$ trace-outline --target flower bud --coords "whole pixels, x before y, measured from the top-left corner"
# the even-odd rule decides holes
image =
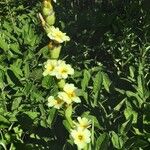
[[[52,13],[50,14],[46,17],[46,23],[50,26],[54,25],[55,21],[55,13],[54,12],[50,12]]]
[[[61,50],[61,46],[55,46],[57,47],[52,47],[54,48],[50,49],[50,53],[51,59],[58,59],[59,57],[60,52]],[[48,47],[50,48],[50,44]]]
[[[63,89],[65,85],[65,81],[66,80],[62,79],[58,82],[58,87],[61,89]]]

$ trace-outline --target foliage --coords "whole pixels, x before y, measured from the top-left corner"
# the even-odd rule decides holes
[[[65,31],[70,36],[71,41],[64,46],[60,57],[72,65],[75,70],[75,74],[68,80],[80,88],[79,93],[82,103],[75,105],[73,112],[73,118],[80,116],[86,117],[92,120],[92,133],[91,150],[102,150],[118,149],[122,150],[145,150],[150,148],[150,135],[149,131],[150,125],[150,92],[149,88],[150,84],[150,78],[149,74],[150,64],[150,47],[149,24],[150,15],[148,5],[148,0],[141,0],[137,1],[131,0],[124,1],[114,0],[107,1],[105,0],[92,2],[92,6],[81,1],[66,1],[57,1],[54,7],[56,14],[56,25]],[[41,1],[30,1],[24,0],[20,1],[12,0],[2,0],[0,4],[0,93],[0,148],[5,150],[22,149],[40,149],[63,150],[76,149],[76,147],[70,139],[69,141],[68,125],[66,121],[63,117],[63,112],[59,113],[53,108],[48,108],[47,103],[48,96],[58,92],[58,87],[55,80],[48,76],[43,77],[43,64],[49,57],[48,49],[47,45],[49,41],[40,23],[37,13],[41,12]],[[66,118],[70,116],[68,108],[65,113]]]

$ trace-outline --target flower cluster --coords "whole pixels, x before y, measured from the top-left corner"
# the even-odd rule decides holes
[[[63,105],[64,104],[70,105],[71,104],[74,102],[79,103],[81,102],[80,98],[77,96],[76,92],[77,88],[73,85],[75,84],[70,84],[66,83],[64,86],[63,91],[58,92],[58,94],[56,98],[54,96],[50,96],[48,99],[48,105],[49,107],[53,107],[57,109],[60,109]]]
[[[47,34],[47,35],[50,39],[50,41],[48,45],[48,49],[50,50],[50,55],[51,59],[49,59],[45,62],[43,76],[48,76],[46,75],[52,76],[56,78],[58,82],[58,86],[61,90],[58,92],[56,96],[52,95],[48,97],[48,107],[52,107],[56,109],[60,109],[63,108],[67,122],[70,126],[69,127],[71,137],[74,142],[78,147],[78,149],[82,149],[86,147],[89,142],[90,144],[91,138],[91,133],[89,129],[91,125],[91,121],[84,117],[78,117],[76,122],[75,123],[72,119],[72,112],[73,114],[72,107],[72,103],[80,103],[81,101],[77,93],[78,89],[74,84],[70,83],[66,83],[66,79],[67,79],[69,75],[73,75],[74,74],[74,70],[71,66],[70,64],[66,64],[66,62],[62,60],[58,60],[62,45],[61,45],[63,42],[70,41],[70,38],[64,33],[59,30],[59,28],[55,27],[54,28],[55,18],[55,12],[53,11],[53,7],[51,3],[51,0],[44,0],[43,3],[43,17],[40,13],[39,16],[40,18],[43,26]],[[65,110],[70,110],[68,116],[68,111]],[[52,1],[56,2],[56,0]],[[62,107],[65,106],[67,107]]]
[[[74,122],[75,126],[75,128],[71,130],[71,137],[73,138],[74,142],[78,147],[80,149],[82,149],[87,146],[88,142],[89,144],[91,140],[90,136],[91,138],[91,133],[89,129],[88,128],[90,127],[91,121],[84,117],[83,118],[79,117],[77,118],[78,122]]]
[[[48,59],[47,62],[46,62],[44,67],[45,69],[43,73],[44,76],[51,75],[49,76],[54,76],[58,79],[65,79],[69,76],[67,75],[72,75],[74,74],[74,70],[71,66],[71,65],[65,63],[65,61],[61,60],[54,60]]]
[[[66,33],[61,32],[58,27],[55,28],[54,26],[50,26],[48,29],[48,33],[47,36],[52,40],[53,40],[58,43],[62,43],[66,41],[70,41],[70,39],[66,34]]]

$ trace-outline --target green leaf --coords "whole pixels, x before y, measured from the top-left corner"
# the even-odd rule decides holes
[[[101,72],[99,71],[96,75],[94,79],[92,80],[94,81],[93,86],[93,91],[95,94],[101,90],[103,81],[103,77]]]
[[[11,33],[13,29],[11,24],[9,22],[5,21],[4,20],[3,27],[10,33]]]
[[[109,144],[109,135],[106,133],[104,133],[100,135],[96,141],[96,150],[107,150],[107,149],[109,145],[108,142]]]
[[[69,123],[72,128],[73,126],[73,122],[71,117],[72,115],[72,110],[73,112],[72,107],[72,105],[68,106],[68,107],[65,112],[65,115],[66,119]]]
[[[4,82],[4,71],[0,69],[0,88],[3,88],[5,83]]]
[[[113,146],[118,149],[121,149],[123,145],[123,139],[122,141],[121,137],[119,137],[113,130],[111,133],[111,138]]]
[[[42,86],[47,89],[51,89],[50,88],[53,82],[53,77],[49,76],[45,76],[42,81]]]
[[[12,65],[11,64],[10,68],[17,78],[20,79],[23,75],[22,70],[20,68],[19,64],[17,63]]]
[[[6,143],[6,141],[4,140],[0,140],[0,147],[1,145],[3,149],[6,150],[7,150]],[[1,146],[0,148],[1,150]]]
[[[107,92],[109,92],[109,88],[111,84],[111,82],[107,74],[106,73],[102,73],[103,77],[103,82],[104,88],[105,88]]]
[[[51,125],[55,117],[56,111],[56,109],[52,108],[48,110],[48,115],[49,113],[48,117],[47,122],[51,128]]]
[[[14,84],[20,86],[22,86],[22,84],[19,80],[15,74],[12,70],[8,69],[7,72],[7,80],[9,84]]]
[[[92,115],[89,115],[89,112],[84,112],[82,115],[82,117],[85,117],[92,121],[94,121],[94,127],[96,127],[102,130],[103,130],[103,128],[99,123],[96,117]]]
[[[142,75],[139,75],[137,79],[138,85],[138,90],[137,88],[138,93],[142,99],[144,96],[144,91],[143,82]]]
[[[145,140],[141,139],[137,139],[134,145],[134,147],[140,148],[138,147],[145,148],[148,146],[149,146],[149,142]]]
[[[4,116],[0,115],[0,129],[7,128],[9,127],[10,123]]]
[[[11,50],[18,54],[23,54],[20,52],[20,48],[18,43],[16,42],[17,43],[10,44],[10,46]]]
[[[0,35],[0,49],[1,47],[4,51],[8,51],[9,50],[9,46],[8,45],[5,41],[4,37],[2,37],[1,33]]]
[[[20,97],[17,98],[13,100],[15,101],[13,101],[11,110],[19,109],[18,108],[21,102],[22,98]]]
[[[123,134],[127,134],[130,129],[132,125],[133,115],[131,115],[125,123],[123,123],[120,129],[120,133]]]
[[[129,69],[130,73],[130,77],[133,78],[134,78],[134,76],[135,68],[132,66],[130,66]]]
[[[30,72],[29,63],[27,62],[25,62],[25,65],[23,69],[24,69],[24,74],[26,78],[28,78],[30,74]]]
[[[42,78],[42,71],[43,73],[42,69],[35,69],[31,72],[30,77],[34,79],[34,80],[38,80]],[[44,78],[44,80],[45,80],[45,79]]]
[[[40,111],[42,116],[46,117],[45,110],[43,104],[39,104]]]
[[[140,104],[140,106],[143,102],[143,100],[139,97],[138,93],[135,93],[131,91],[126,91],[126,95],[129,97],[135,97],[137,100],[138,104]]]
[[[83,75],[83,80],[81,81],[81,85],[83,92],[87,87],[91,76],[88,70],[84,70]]]
[[[70,124],[67,120],[63,120],[63,124],[68,131],[69,133],[71,128],[72,128]]]
[[[124,114],[127,120],[128,119],[132,116],[130,115],[133,115],[133,123],[137,123],[138,112],[137,114],[136,110],[135,112],[132,107],[128,101],[126,101],[126,109],[124,110]]]
[[[28,111],[24,113],[26,114],[33,120],[35,120],[37,118],[39,118],[37,117],[41,114],[38,112],[37,112]]]
[[[119,111],[120,110],[127,99],[128,98],[124,98],[114,109],[115,111]]]

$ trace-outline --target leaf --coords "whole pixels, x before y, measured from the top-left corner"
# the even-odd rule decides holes
[[[38,112],[37,112],[28,111],[24,113],[26,114],[33,120],[35,120],[37,118],[39,118],[37,117],[41,114]]]
[[[82,113],[82,116],[87,118],[92,121],[94,121],[94,127],[96,127],[102,130],[103,130],[103,128],[99,123],[96,117],[92,115],[89,115],[86,111],[83,115]]]
[[[24,69],[24,74],[26,78],[28,78],[30,74],[30,70],[28,62],[25,62],[25,65],[23,69]]]
[[[11,50],[18,54],[23,54],[20,52],[20,48],[18,43],[16,42],[17,43],[10,44],[10,46]]]
[[[21,102],[22,98],[20,97],[17,98],[13,100],[15,101],[13,101],[11,110],[19,109],[18,108]]]
[[[106,73],[102,73],[103,77],[103,82],[104,88],[105,88],[107,92],[109,92],[109,88],[111,84],[111,82],[107,74]]]
[[[135,78],[134,77],[135,68],[132,66],[130,66],[129,69],[131,78]]]
[[[16,61],[16,63],[10,66],[10,68],[15,75],[18,79],[22,79],[21,78],[23,75],[22,70],[19,68],[21,67],[18,61],[18,63],[17,63]]]
[[[96,142],[96,150],[107,150],[108,145],[109,141],[109,135],[106,133],[102,133],[104,134],[101,134],[98,138]]]
[[[30,77],[34,79],[34,80],[38,80],[42,78],[42,69],[36,69],[32,70],[32,71],[30,75]]]
[[[121,137],[119,137],[113,130],[111,133],[111,138],[113,146],[118,149],[121,149],[123,145],[123,139],[122,141]]]
[[[142,75],[139,75],[137,79],[138,85],[138,90],[137,88],[138,93],[142,99],[144,96],[144,89],[143,84]]]
[[[0,88],[3,88],[5,83],[4,82],[4,71],[0,69]]]
[[[83,75],[83,80],[81,81],[81,85],[83,92],[87,87],[91,76],[88,70],[84,70]]]
[[[88,98],[88,93],[86,92],[82,92],[82,95],[86,102],[89,103]]]
[[[0,140],[0,147],[1,145],[3,149],[6,150],[7,150],[6,143],[6,141],[4,140]],[[1,146],[0,148],[1,150]]]
[[[40,111],[42,116],[46,117],[45,110],[43,104],[39,104]]]
[[[128,98],[124,98],[114,109],[115,111],[119,111],[127,99]]]
[[[56,111],[56,109],[52,108],[50,110],[49,108],[48,115],[49,113],[48,117],[47,122],[50,126],[51,128],[51,125],[55,117]]]
[[[132,125],[133,115],[131,115],[126,122],[121,125],[120,132],[122,134],[127,134],[130,129]]]
[[[3,26],[9,33],[11,33],[13,29],[10,23],[6,21],[4,21]]]
[[[145,149],[148,145],[149,147],[149,142],[145,140],[139,139],[137,139],[134,145],[134,147],[140,148],[138,147],[144,148],[145,146]]]
[[[45,76],[42,81],[42,86],[47,89],[51,89],[50,88],[53,82],[53,77],[49,76]]]
[[[68,106],[68,107],[65,112],[65,115],[66,119],[69,123],[72,128],[73,126],[73,122],[71,118],[72,114],[73,109],[72,111],[72,105]]]
[[[93,91],[95,94],[101,90],[103,81],[103,77],[101,72],[99,71],[96,75],[94,79],[92,80],[94,81],[93,86]]]
[[[139,97],[138,93],[135,93],[131,91],[126,91],[126,95],[129,97],[135,97],[137,100],[139,105],[140,103],[140,106],[143,102],[143,100]]]
[[[70,132],[71,126],[67,120],[63,120],[63,124],[68,131],[69,132]]]
[[[124,110],[124,114],[127,120],[131,117],[132,114],[133,116],[133,123],[137,123],[137,121],[138,113],[132,109],[132,107],[129,102],[126,101],[126,109]]]
[[[12,83],[18,86],[22,86],[22,84],[21,83],[12,70],[8,69],[7,72],[7,80],[9,84],[13,84]]]
[[[0,115],[0,129],[7,128],[9,127],[10,123],[4,116]]]
[[[9,49],[9,47],[7,43],[6,43],[4,38],[0,35],[0,49],[1,47],[4,51],[8,51]]]

